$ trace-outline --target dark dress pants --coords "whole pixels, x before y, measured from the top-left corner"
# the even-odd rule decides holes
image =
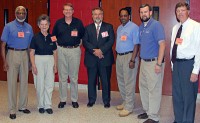
[[[87,67],[88,79],[88,94],[89,102],[91,103],[95,103],[97,96],[97,91],[96,87],[97,83],[97,76],[101,77],[100,78],[100,80],[102,87],[102,93],[103,103],[105,104],[110,103],[110,80],[112,68],[112,66],[102,66],[99,64],[93,67]]]
[[[178,60],[177,62],[176,60],[173,66],[172,79],[172,93],[173,105],[174,109],[175,121],[178,123],[194,123],[195,111],[196,105],[196,101],[198,90],[198,81],[196,82],[192,82],[190,81],[190,77],[192,72],[194,61],[195,60]]]

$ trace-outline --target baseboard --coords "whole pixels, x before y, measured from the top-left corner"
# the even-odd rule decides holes
[[[87,89],[87,85],[85,84],[78,84],[78,89],[88,90]],[[55,82],[54,87],[58,88],[59,86],[59,82]],[[70,88],[70,84],[68,84],[68,88]]]
[[[87,89],[87,85],[85,84],[78,84],[78,89],[88,90]],[[55,82],[55,87],[58,88],[59,86],[59,82]],[[198,99],[200,99],[200,93],[198,93],[197,98]],[[70,88],[70,84],[69,83],[68,88]]]
[[[200,99],[200,93],[198,93],[197,98],[198,99]]]

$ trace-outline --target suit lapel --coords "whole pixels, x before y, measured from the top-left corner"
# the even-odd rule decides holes
[[[94,22],[91,28],[93,37],[95,38],[93,38],[96,42],[97,40],[97,34],[95,25]]]

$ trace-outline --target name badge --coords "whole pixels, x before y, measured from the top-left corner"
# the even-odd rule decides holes
[[[174,42],[178,45],[181,45],[183,41],[184,40],[180,38],[176,38],[176,42]]]
[[[24,38],[24,32],[18,32],[18,37],[20,38]]]
[[[107,31],[103,32],[101,34],[103,38],[108,37],[109,36]]]
[[[78,35],[78,31],[71,31],[71,36],[77,37]]]
[[[122,35],[120,39],[122,40],[120,41],[126,41],[127,40],[127,36],[126,35]]]
[[[52,42],[56,42],[57,40],[56,36],[52,36],[51,38]]]

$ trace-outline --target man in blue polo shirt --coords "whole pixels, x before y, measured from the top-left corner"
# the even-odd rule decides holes
[[[133,112],[134,102],[135,88],[136,78],[138,66],[138,60],[137,56],[138,50],[139,36],[138,38],[139,31],[139,27],[134,23],[129,20],[130,18],[130,13],[126,8],[122,8],[119,12],[119,17],[122,24],[118,27],[117,32],[117,39],[116,48],[117,54],[116,65],[116,69],[118,85],[123,101],[123,103],[122,104],[117,106],[116,109],[121,111],[119,112],[119,116],[123,117],[128,115]]]
[[[15,13],[16,19],[13,21],[5,25],[1,38],[2,42],[1,49],[2,47],[2,55],[4,66],[3,64],[4,71],[7,71],[8,91],[8,99],[9,105],[8,103],[10,114],[10,118],[15,120],[16,116],[17,95],[17,81],[18,75],[19,73],[20,84],[19,101],[19,105],[18,107],[19,111],[27,114],[31,112],[26,108],[28,99],[27,100],[28,92],[28,65],[29,61],[28,54],[28,48],[30,43],[33,36],[33,33],[32,28],[28,23],[24,22],[26,18],[27,13],[25,7],[21,6],[18,6],[15,11]],[[6,43],[7,45],[8,50],[7,55],[5,51],[6,47]]]
[[[159,121],[159,113],[160,105],[162,94],[162,84],[164,72],[164,65],[163,61],[165,49],[165,36],[164,29],[160,22],[157,21],[152,18],[152,11],[151,6],[147,5],[149,4],[145,4],[140,6],[139,13],[140,11],[140,17],[143,23],[140,25],[139,30],[139,39],[141,47],[140,48],[141,65],[140,67],[139,84],[140,94],[144,112],[145,113],[138,115],[139,120],[140,119],[148,119],[143,123],[158,123]]]

